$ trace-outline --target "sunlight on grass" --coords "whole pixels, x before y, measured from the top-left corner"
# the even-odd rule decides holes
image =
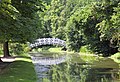
[[[110,57],[110,58],[114,60],[115,62],[120,64],[120,52],[119,52],[115,54]]]
[[[120,52],[117,53],[111,56],[111,58],[115,58],[120,59]]]
[[[21,60],[20,61],[32,62],[32,60],[31,59],[23,58],[15,58],[16,62],[17,61]]]
[[[50,48],[49,51],[52,52],[61,52],[61,49],[63,48]]]
[[[5,71],[1,74],[0,72],[0,82],[37,82],[37,79],[36,74],[34,68],[34,66],[31,61],[30,57],[20,57],[22,58],[17,58],[15,59],[16,61],[10,64],[9,65],[6,69],[2,70]]]

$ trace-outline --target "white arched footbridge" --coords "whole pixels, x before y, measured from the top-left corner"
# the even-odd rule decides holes
[[[34,42],[30,44],[30,48],[33,48],[38,47],[44,45],[55,45],[62,46],[66,48],[66,42],[63,40],[56,38],[40,38],[34,41]]]

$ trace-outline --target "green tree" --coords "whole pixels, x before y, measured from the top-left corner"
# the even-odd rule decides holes
[[[106,20],[104,20],[99,24],[100,26],[101,37],[100,35],[101,39],[102,40],[109,40],[110,42],[110,46],[114,48],[120,48],[120,24],[119,26],[120,20],[120,2],[114,2],[113,5],[112,10],[113,8],[112,15],[111,14],[110,19]]]
[[[90,50],[94,51],[92,52],[101,53],[105,55],[103,56],[108,56],[117,52],[118,52],[118,46],[119,42],[118,38],[119,32],[119,26],[114,27],[116,26],[113,25],[120,25],[118,24],[114,24],[113,19],[114,15],[113,14],[119,12],[114,11],[114,7],[117,7],[119,2],[119,0],[114,1],[105,0],[98,2],[91,3],[93,4],[88,4],[84,7],[81,7],[79,10],[75,11],[73,15],[72,15],[67,23],[68,32],[67,37],[68,41],[68,45],[69,47],[69,44],[71,49],[76,51],[76,48],[79,52],[80,45],[80,42],[83,46],[85,42],[85,45],[88,45]],[[113,34],[117,36],[117,40],[115,38],[113,41],[113,44],[117,47],[112,47],[110,42],[111,42],[112,39],[110,38],[115,37],[110,35],[110,34],[114,35]],[[79,39],[79,38],[82,34],[82,39]],[[118,21],[119,17],[118,17],[117,21]],[[79,44],[79,47],[76,46],[78,46]],[[111,18],[112,16],[112,20]],[[116,40],[117,42],[116,44]],[[113,30],[115,31],[112,31]],[[104,35],[106,36],[103,36]],[[82,41],[79,41],[80,40]]]
[[[46,4],[46,10],[44,10],[44,12],[39,15],[43,17],[45,17],[41,19],[42,23],[42,29],[43,29],[41,33],[45,32],[44,33],[44,36],[41,37],[56,37],[67,41],[67,43],[69,50],[73,50],[79,52],[81,46],[86,45],[89,47],[87,48],[99,54],[101,53],[105,55],[103,56],[108,56],[117,52],[120,44],[119,43],[119,39],[120,35],[119,28],[119,5],[120,0],[73,0],[51,0],[51,2],[49,1],[50,2]]]
[[[118,15],[119,11],[115,10],[120,7],[119,6],[120,1],[118,0],[113,0],[115,1],[109,0],[103,0],[100,4],[99,2],[99,7],[97,3],[95,9],[96,10],[94,10],[96,14],[98,14],[100,19],[101,16],[101,20],[100,23],[97,24],[97,26],[100,34],[99,38],[100,36],[100,42],[104,42],[102,44],[103,49],[101,48],[99,49],[99,53],[100,51],[104,54],[106,55],[104,56],[114,54],[117,52],[118,52],[118,48],[120,47],[119,44],[120,46],[119,41],[119,36],[120,38],[119,33],[120,33],[119,28],[119,23],[117,23],[120,18]],[[117,20],[116,18],[117,16]]]
[[[26,0],[28,1],[24,0],[2,0],[0,3],[0,40],[3,44],[4,42],[4,57],[7,57],[11,55],[9,53],[8,42],[24,42],[31,41],[35,38],[36,38],[39,28],[39,22],[38,24],[39,17],[37,13],[39,11],[43,11],[41,10],[45,7],[41,4],[43,3],[39,0]]]
[[[71,51],[71,49],[75,51],[79,52],[79,51],[81,47],[82,46],[87,45],[86,42],[86,37],[84,33],[85,28],[89,27],[87,25],[86,25],[88,17],[91,16],[92,13],[91,12],[92,8],[91,3],[94,1],[92,0],[90,1],[92,2],[87,1],[89,2],[85,1],[87,2],[78,1],[76,2],[75,7],[74,6],[72,13],[73,11],[73,13],[68,20],[66,25],[67,33],[66,35],[68,47]],[[92,31],[93,29],[88,29]],[[93,26],[90,27],[91,28]],[[87,35],[87,32],[86,33]]]

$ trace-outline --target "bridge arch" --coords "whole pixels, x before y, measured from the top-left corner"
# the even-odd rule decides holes
[[[64,46],[62,47],[66,48],[66,42],[63,40],[56,38],[38,38],[40,39],[36,39],[33,43],[30,43],[30,47],[31,49],[44,45],[53,45]]]

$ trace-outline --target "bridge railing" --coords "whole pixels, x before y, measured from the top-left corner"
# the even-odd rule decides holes
[[[30,45],[31,48],[37,47],[43,45],[57,45],[66,47],[66,42],[63,40],[56,38],[40,38],[42,39],[38,38],[40,39],[35,40],[33,44],[32,42]]]

